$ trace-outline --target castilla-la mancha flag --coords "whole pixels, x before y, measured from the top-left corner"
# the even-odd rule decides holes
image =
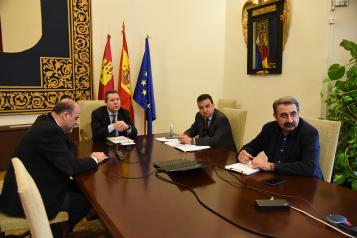
[[[110,41],[111,36],[108,33],[107,37],[107,40],[104,53],[102,62],[102,66],[99,84],[98,99],[99,100],[103,100],[105,96],[105,92],[109,90],[113,90],[114,88],[113,70],[111,50]]]
[[[120,97],[121,103],[121,107],[129,111],[132,122],[134,123],[134,113],[132,103],[132,93],[130,75],[130,70],[129,59],[128,50],[125,33],[125,26],[123,21],[123,27],[122,31],[123,39],[122,49],[119,68],[118,90]]]

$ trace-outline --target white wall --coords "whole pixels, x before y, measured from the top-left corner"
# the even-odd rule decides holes
[[[357,25],[356,27],[357,19],[357,0],[349,0],[349,7],[336,7],[334,11],[329,11],[329,18],[335,18],[335,23],[330,25],[330,29],[329,30],[330,34],[329,59],[329,64],[340,63],[347,63],[351,57],[349,52],[344,50],[339,44],[344,39],[352,41],[357,42]]]
[[[143,41],[148,33],[152,37],[149,41],[150,47],[157,115],[157,119],[154,123],[154,132],[168,132],[169,123],[173,123],[174,131],[179,133],[188,128],[194,119],[194,115],[197,110],[196,101],[197,96],[202,93],[210,93],[215,100],[223,95],[224,71],[225,2],[220,0],[184,0],[178,1],[154,0],[150,1],[136,0],[130,1],[102,0],[92,2],[93,36],[93,53],[94,91],[97,96],[98,81],[107,32],[113,36],[111,41],[115,79],[115,86],[117,79],[122,41],[121,30],[122,21],[125,20],[127,41],[128,45],[131,70],[132,87],[135,87],[145,46]],[[134,101],[136,125],[142,134],[143,112]]]

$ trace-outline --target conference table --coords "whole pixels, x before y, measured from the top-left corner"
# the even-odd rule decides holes
[[[159,134],[151,136],[138,136],[135,145],[126,146],[114,145],[89,141],[79,142],[78,149],[80,158],[87,156],[93,151],[102,151],[108,154],[110,158],[99,165],[97,169],[91,170],[75,178],[77,183],[97,213],[99,217],[113,237],[141,238],[150,237],[255,237],[269,236],[274,237],[345,237],[334,230],[293,209],[278,211],[269,211],[258,209],[255,203],[256,199],[269,199],[270,197],[286,199],[292,205],[317,217],[322,218],[331,213],[341,214],[347,217],[352,224],[357,225],[357,193],[349,189],[309,177],[279,175],[288,181],[275,186],[267,185],[263,181],[274,177],[274,173],[260,172],[247,176],[229,172],[223,169],[226,164],[236,163],[235,153],[222,148],[212,148],[196,152],[183,152],[162,143],[154,138],[164,136]],[[153,162],[177,159],[182,158],[199,161],[204,164],[203,169],[165,174],[161,172],[156,176]],[[201,201],[208,207],[221,215],[224,219],[209,211],[199,203],[186,186],[191,187]],[[158,176],[185,185],[180,186],[160,180]],[[122,160],[117,159],[117,150],[121,154]]]

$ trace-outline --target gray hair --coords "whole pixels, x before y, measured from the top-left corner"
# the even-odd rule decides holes
[[[294,97],[290,96],[286,96],[282,97],[274,101],[273,106],[274,113],[276,113],[277,107],[282,104],[287,105],[291,104],[295,104],[298,112],[299,110],[299,104],[298,102]]]

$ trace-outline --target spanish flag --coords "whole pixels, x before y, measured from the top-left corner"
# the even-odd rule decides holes
[[[121,54],[119,69],[118,90],[120,96],[121,102],[121,107],[129,111],[131,119],[133,123],[135,122],[134,117],[134,113],[132,103],[132,97],[131,99],[132,93],[130,77],[130,70],[129,59],[128,50],[125,33],[125,26],[123,21],[122,31],[123,39],[122,51]]]
[[[110,40],[111,37],[108,33],[107,38],[107,42],[105,48],[102,64],[102,68],[100,78],[99,85],[98,98],[99,100],[103,100],[105,96],[105,92],[109,90],[113,90],[114,88],[113,72],[111,51]]]

